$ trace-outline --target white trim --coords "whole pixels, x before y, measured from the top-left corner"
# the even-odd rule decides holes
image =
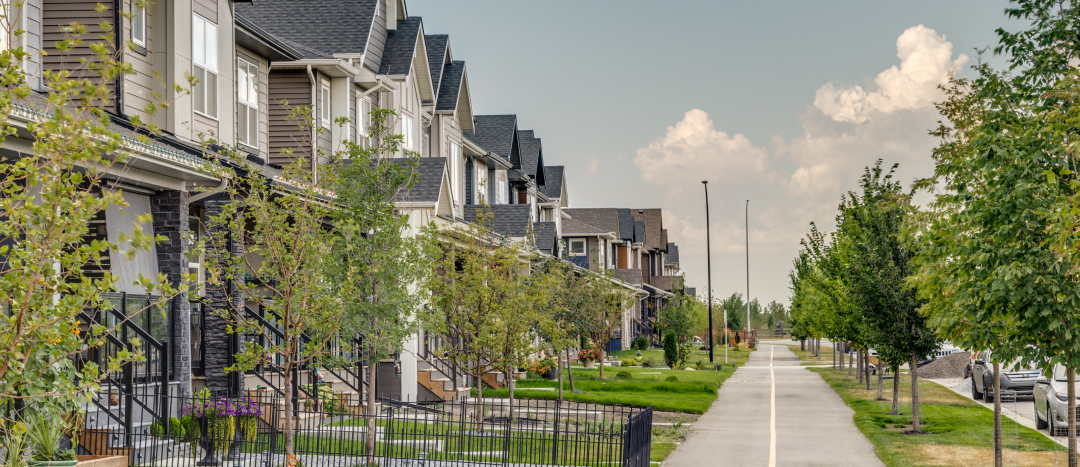
[[[587,245],[587,239],[568,239],[568,246],[567,248],[569,256],[588,256]],[[581,243],[583,252],[577,254],[574,250],[574,243]]]
[[[147,29],[146,21],[147,17],[145,8],[138,7],[137,0],[132,0],[131,4],[133,17],[132,15],[130,30],[130,37],[132,42],[145,48],[147,43],[146,39]],[[141,26],[140,30],[142,38],[138,40],[135,36],[136,28],[135,20],[141,20]]]
[[[332,119],[331,110],[331,98],[330,87],[327,83],[320,82],[318,109],[320,121],[323,128],[330,128]]]

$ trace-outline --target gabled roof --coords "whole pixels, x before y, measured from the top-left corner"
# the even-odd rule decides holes
[[[464,86],[465,72],[465,61],[454,61],[449,64],[445,65],[442,72],[442,79],[437,97],[435,110],[454,110],[458,107],[459,97]]]
[[[633,217],[630,213],[630,210],[625,208],[620,208],[618,211],[619,231],[621,239],[628,242],[637,243],[635,239],[635,221]]]
[[[683,289],[683,278],[680,276],[654,276],[649,279],[649,283],[654,286],[665,291],[672,292]]]
[[[612,271],[612,275],[617,279],[621,280],[622,282],[640,287],[642,284],[642,273],[641,269],[616,269]]]
[[[545,180],[545,184],[541,188],[541,192],[549,198],[553,199],[560,198],[562,194],[564,178],[564,166],[544,166]]]
[[[674,243],[667,243],[667,256],[665,260],[665,264],[679,264],[679,251],[678,246]]]
[[[662,209],[630,209],[631,213],[637,221],[641,221],[645,223],[645,248],[651,250],[662,250],[667,244],[662,242]]]
[[[541,139],[535,137],[533,130],[520,130],[518,133],[519,137],[520,153],[521,160],[520,165],[521,170],[532,178],[536,180],[537,184],[541,186],[545,184],[546,180],[544,176]]]
[[[561,235],[564,237],[583,236],[599,236],[611,233],[611,231],[572,218],[563,220],[562,231]]]
[[[478,115],[473,118],[474,130],[462,132],[465,137],[483,149],[499,156],[510,162],[515,168],[520,167],[520,158],[515,158],[515,151],[517,144],[517,126],[516,115]]]
[[[570,221],[574,221],[590,225],[597,228],[606,233],[611,232],[618,236],[619,234],[619,228],[618,217],[616,208],[568,208],[563,211],[571,217]],[[563,228],[564,232],[568,231],[565,222]]]
[[[302,58],[303,54],[288,44],[282,39],[274,35],[237,13],[236,18],[237,30],[235,36],[236,43],[241,46],[273,61],[290,61]]]
[[[281,39],[284,43],[301,53],[302,58],[309,59],[315,58],[322,59],[330,59],[334,58],[332,54],[315,49],[298,42],[287,39]]]
[[[556,222],[533,222],[533,245],[539,250],[548,254],[556,254],[558,242],[557,227]]]
[[[418,178],[412,189],[401,192],[395,197],[395,201],[404,202],[435,202],[439,201],[446,165],[446,158],[438,157],[427,157],[417,159],[417,165],[415,169]],[[411,159],[390,159],[402,165],[408,164]]]
[[[488,206],[472,204],[464,206],[464,215],[466,222],[476,223],[478,218],[478,212],[486,212],[485,225],[497,233],[511,237],[527,237],[531,231],[531,219],[530,214],[531,206],[526,204],[505,204]]]
[[[427,51],[428,61],[434,87],[434,94],[438,97],[442,76],[443,68],[449,60],[448,35],[425,35],[425,42]]]
[[[660,249],[667,253],[667,246],[669,245],[668,238],[668,233],[667,229],[661,229],[661,238],[660,245],[661,243]]]
[[[399,22],[396,30],[388,31],[387,39],[378,73],[385,75],[408,75],[412,70],[413,60],[416,55],[417,47],[422,29],[422,19],[418,17],[411,17]]]
[[[645,222],[641,221],[634,221],[634,236],[633,243],[639,243],[644,244],[646,236]]]
[[[304,45],[314,50],[342,54],[361,54],[365,52],[378,0],[272,0],[274,1],[235,2],[236,13],[263,29],[277,37]]]

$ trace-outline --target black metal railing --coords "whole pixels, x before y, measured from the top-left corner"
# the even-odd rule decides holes
[[[344,396],[316,404],[311,400],[302,400],[297,416],[285,417],[282,398],[264,390],[250,399],[217,397],[177,397],[172,403],[181,409],[170,430],[152,429],[131,434],[135,441],[130,453],[130,466],[178,467],[191,465],[212,466],[235,462],[260,466],[286,465],[287,428],[291,434],[291,449],[300,464],[309,467],[365,465],[370,458],[380,465],[422,465],[423,459],[435,465],[529,465],[645,467],[649,465],[652,409],[582,403],[518,399],[512,406],[504,399],[419,405],[399,403],[386,404],[366,415],[361,401]],[[91,453],[109,449],[107,436],[88,440],[107,444],[85,447]],[[368,429],[373,425],[374,446],[368,444]],[[130,436],[126,433],[108,433],[118,439]]]

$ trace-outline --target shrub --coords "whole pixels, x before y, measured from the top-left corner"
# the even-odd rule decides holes
[[[629,359],[625,359],[620,362],[620,366],[625,367],[627,367],[637,365],[637,361],[636,360],[632,358],[627,358]]]
[[[669,333],[664,338],[664,353],[665,363],[670,367],[674,367],[678,359],[678,349],[675,334]]]
[[[646,358],[641,362],[641,366],[647,368],[651,368],[656,366],[656,361],[651,358]]]
[[[626,371],[620,371],[620,372],[616,374],[616,378],[621,379],[632,379],[632,374]]]
[[[680,380],[676,377],[678,376],[671,375],[671,376],[666,377],[664,381],[667,382],[677,382]]]
[[[702,359],[700,359],[694,364],[694,368],[697,370],[703,370],[705,369],[705,365]]]
[[[643,351],[649,349],[649,342],[647,337],[643,335],[638,335],[632,342],[631,348],[635,350]]]

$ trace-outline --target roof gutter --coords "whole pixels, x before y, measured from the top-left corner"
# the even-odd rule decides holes
[[[271,62],[270,69],[295,68],[306,68],[309,70],[316,69],[323,72],[332,77],[355,77],[360,75],[361,71],[343,59],[333,58],[329,59],[305,59],[289,61],[283,61]]]

